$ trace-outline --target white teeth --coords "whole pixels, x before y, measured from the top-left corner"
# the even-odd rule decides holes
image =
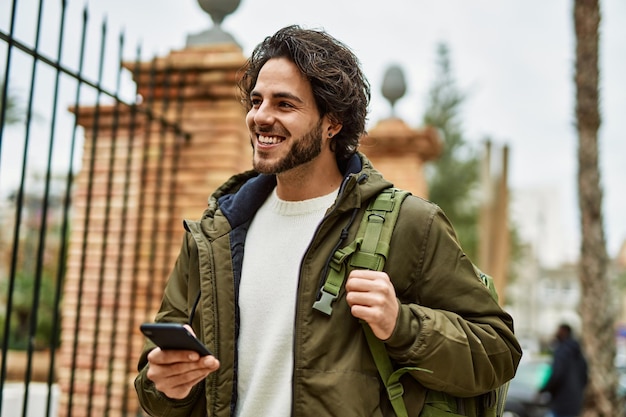
[[[283,140],[277,137],[268,137],[260,135],[258,137],[258,141],[262,144],[269,145],[278,143],[282,141]]]

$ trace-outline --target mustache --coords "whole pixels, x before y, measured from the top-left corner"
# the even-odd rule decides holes
[[[256,128],[255,130],[255,134],[259,135],[268,136],[280,136],[284,137],[288,136],[288,132],[282,129],[270,128]]]

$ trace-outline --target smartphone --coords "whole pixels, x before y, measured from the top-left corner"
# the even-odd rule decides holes
[[[142,323],[140,327],[141,332],[154,343],[163,350],[189,350],[197,352],[202,356],[210,355],[212,354],[205,345],[200,342],[192,333],[181,324],[177,323]]]

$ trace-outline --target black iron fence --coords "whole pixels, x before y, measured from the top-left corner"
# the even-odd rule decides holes
[[[128,236],[127,223],[152,210],[154,219],[170,208],[167,203],[174,187],[180,140],[170,141],[169,137],[188,138],[175,121],[163,115],[180,109],[175,95],[161,93],[185,77],[180,75],[150,80],[146,92],[140,97],[132,80],[132,71],[124,70],[123,59],[127,47],[124,34],[110,34],[106,23],[90,23],[88,9],[72,10],[66,1],[40,2],[14,0],[0,5],[0,336],[1,361],[0,382],[0,413],[3,417],[37,415],[47,416],[136,415],[135,400],[128,391],[128,377],[116,378],[113,355],[123,339],[126,357],[136,353],[129,336],[115,331],[138,326],[136,314],[118,314],[122,307],[114,304],[125,297],[133,302],[131,313],[138,305],[151,306],[152,300],[137,301],[138,294],[121,295],[124,271],[139,270],[140,235],[158,230],[153,224],[133,231],[137,237],[126,245],[137,245],[130,259],[124,257],[124,242]],[[83,359],[78,351],[91,342],[91,360],[81,371],[89,374],[86,400],[77,401],[73,395],[80,380],[75,376]],[[94,289],[84,279],[90,269],[87,258],[88,247],[96,242],[101,259],[95,272],[96,298],[88,298],[85,293]],[[69,290],[77,301],[66,319],[74,333],[68,337],[61,329],[61,312]],[[165,268],[164,261],[156,256],[158,245],[169,245],[156,236],[149,236],[151,242],[148,270]],[[79,341],[80,320],[88,306],[96,311],[90,330],[93,336]],[[110,349],[97,349],[105,320],[112,332]],[[130,191],[136,181],[158,193],[149,200],[142,192],[137,199]],[[69,257],[73,258],[78,282],[70,288],[65,286]],[[103,129],[107,131],[107,163],[96,162],[101,151],[98,142]],[[106,302],[105,294],[111,294],[113,314],[103,318],[97,313]],[[155,142],[146,140],[146,135],[158,136],[159,155],[169,155],[151,162]],[[61,344],[65,344],[70,359],[60,364],[57,355]],[[65,384],[59,384],[58,367],[69,368]],[[104,378],[95,376],[99,361],[108,367]],[[130,62],[141,62],[141,48],[135,48]],[[122,374],[130,375],[134,371],[126,360]],[[101,214],[96,224],[90,214],[97,209]],[[79,120],[86,113],[90,114],[87,126]],[[114,244],[116,251],[112,268],[110,253]],[[141,165],[139,177],[132,175],[137,164]],[[149,163],[155,175],[147,175]],[[80,208],[75,207],[77,197],[81,200]],[[75,184],[79,172],[82,184]],[[69,240],[79,232],[75,243]]]

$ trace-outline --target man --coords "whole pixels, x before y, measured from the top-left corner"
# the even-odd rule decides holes
[[[550,408],[554,417],[576,417],[582,412],[584,393],[588,378],[587,363],[579,344],[572,336],[572,328],[567,324],[560,324],[555,334],[556,346],[554,351],[550,377],[539,393],[550,393]]]
[[[352,270],[328,317],[312,308],[325,279],[323,272],[335,250],[352,242],[365,207],[380,191],[391,186],[357,149],[365,124],[371,90],[355,55],[344,45],[324,32],[290,26],[265,39],[252,53],[240,82],[253,153],[253,171],[232,177],[212,195],[201,222],[185,222],[187,231],[177,263],[170,277],[156,321],[190,323],[195,333],[216,355],[199,358],[194,352],[161,350],[148,343],[139,362],[140,373],[135,382],[141,405],[153,416],[393,416],[393,412],[367,344],[360,321],[364,320],[386,347],[396,365],[424,368],[404,377],[406,405],[417,414],[422,407],[427,388],[465,397],[486,393],[513,377],[522,352],[513,334],[511,318],[494,301],[459,246],[451,225],[436,205],[412,196],[403,202],[384,272]]]

